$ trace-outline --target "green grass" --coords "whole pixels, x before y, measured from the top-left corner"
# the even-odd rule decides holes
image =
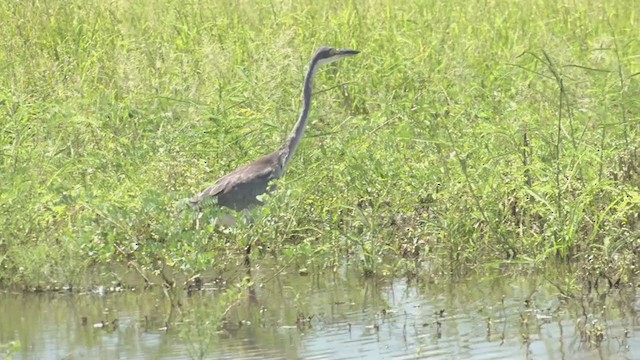
[[[248,242],[256,245],[252,257],[272,256],[303,268],[332,267],[349,258],[359,263],[364,274],[420,273],[426,271],[444,272],[500,266],[506,262],[541,265],[558,260],[588,265],[589,273],[627,281],[636,271],[640,246],[639,209],[640,20],[636,2],[476,1],[360,0],[347,2],[211,1],[63,1],[29,2],[11,0],[0,3],[3,34],[0,63],[0,282],[7,285],[40,286],[52,283],[79,285],[89,282],[87,269],[118,262],[157,273],[166,266],[193,274],[208,268],[231,268]],[[175,216],[175,204],[199,191],[226,172],[278,147],[297,118],[304,67],[319,45],[360,49],[362,53],[321,71],[317,77],[310,129],[277,192],[256,216],[255,225],[230,234],[220,234],[210,226],[194,229],[190,215]]]

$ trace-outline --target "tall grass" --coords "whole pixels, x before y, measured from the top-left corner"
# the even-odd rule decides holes
[[[638,132],[640,55],[640,26],[636,2],[473,1],[357,0],[347,2],[225,1],[9,1],[0,4],[3,33],[0,70],[0,282],[34,286],[54,282],[82,284],[88,267],[113,261],[131,261],[142,269],[168,266],[198,273],[203,268],[233,266],[224,257],[251,243],[271,254],[300,262],[300,266],[334,264],[358,254],[365,272],[419,271],[427,260],[444,271],[508,261],[542,264],[552,258],[591,264],[593,271],[627,279],[639,254]],[[259,211],[254,225],[230,234],[219,233],[210,226],[194,230],[190,216],[175,216],[174,203],[200,190],[224,173],[277,147],[289,131],[299,111],[301,83],[307,61],[319,45],[361,49],[362,54],[324,70],[317,76],[310,129],[277,194]]]

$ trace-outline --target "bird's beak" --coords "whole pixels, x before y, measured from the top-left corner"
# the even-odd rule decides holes
[[[357,54],[361,52],[359,50],[343,49],[344,50],[338,50],[339,54],[339,55],[346,56],[352,56]]]

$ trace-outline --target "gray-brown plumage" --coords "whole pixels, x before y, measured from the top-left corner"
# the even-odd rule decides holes
[[[303,136],[311,106],[312,80],[318,67],[359,53],[357,50],[340,50],[329,47],[320,47],[311,60],[303,85],[303,107],[300,116],[291,133],[283,145],[276,151],[260,158],[251,163],[242,166],[217,180],[214,184],[192,198],[189,202],[191,206],[195,208],[200,207],[203,201],[216,197],[218,205],[239,211],[262,205],[261,201],[256,197],[271,190],[270,182],[281,177],[292,158]]]

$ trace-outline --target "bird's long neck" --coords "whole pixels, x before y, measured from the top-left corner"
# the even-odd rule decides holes
[[[316,71],[320,64],[316,59],[313,59],[309,66],[309,68],[305,77],[303,87],[303,105],[301,113],[298,120],[286,141],[281,150],[284,156],[283,163],[283,171],[293,157],[302,139],[306,126],[311,107],[312,81]]]

